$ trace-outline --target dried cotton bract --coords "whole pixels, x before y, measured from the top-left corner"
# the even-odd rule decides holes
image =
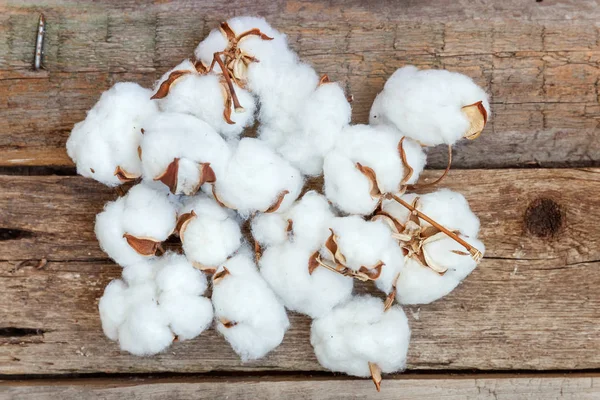
[[[384,311],[384,303],[379,299],[367,296],[357,296],[348,302],[335,308],[328,314],[313,321],[311,329],[311,342],[318,360],[321,365],[333,371],[346,373],[353,376],[366,377],[372,376],[378,391],[381,379],[380,374],[397,372],[405,368],[410,336],[410,331],[407,318],[403,310],[398,305]]]
[[[451,145],[463,137],[474,139],[481,133],[490,115],[490,108],[487,94],[468,77],[461,74],[444,70],[419,70],[413,66],[407,66],[397,70],[387,81],[382,92],[375,99],[370,112],[370,123],[374,125],[387,124],[396,127],[405,135],[427,146],[442,144]]]
[[[436,300],[451,292],[476,266],[485,249],[483,243],[477,239],[479,228],[479,221],[470,209],[466,200],[461,194],[446,189],[420,196],[412,194],[403,195],[402,199],[411,204],[420,211],[457,235],[480,253],[474,258],[466,248],[393,200],[385,200],[382,205],[382,211],[373,218],[384,220],[392,227],[398,240],[406,255],[405,265],[396,283],[396,299],[402,304],[425,304]]]
[[[156,104],[150,100],[151,91],[133,83],[117,83],[109,90],[103,93],[99,100],[88,113],[85,120],[75,125],[67,142],[67,150],[68,154],[77,166],[77,172],[85,177],[89,177],[109,186],[117,186],[124,182],[133,180],[141,176],[141,165],[137,151],[142,135],[141,130],[143,122],[158,111]]]
[[[212,299],[214,307],[217,330],[223,335],[243,361],[261,358],[280,344],[289,325],[289,321],[284,308],[258,272],[249,251],[244,249],[221,266],[213,276],[213,290]]]
[[[144,184],[135,186],[124,196],[106,205],[104,211],[98,214],[96,218],[95,232],[102,250],[120,265],[125,266],[141,262],[154,256],[160,249],[160,244],[169,237],[175,228],[177,207],[175,203],[166,193],[155,190]]]

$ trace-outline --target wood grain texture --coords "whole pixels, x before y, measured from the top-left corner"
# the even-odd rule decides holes
[[[426,306],[407,308],[413,336],[408,363],[409,370],[547,370],[592,369],[600,367],[600,272],[600,230],[594,222],[600,219],[600,201],[597,193],[600,177],[599,169],[529,170],[454,170],[445,182],[445,186],[464,193],[482,223],[481,237],[488,249],[482,264],[461,286],[445,299]],[[30,177],[0,176],[0,254],[0,322],[0,374],[37,374],[237,371],[322,371],[313,354],[309,341],[309,318],[290,314],[292,325],[282,345],[264,359],[243,365],[224,340],[213,329],[188,342],[177,343],[163,354],[146,358],[134,357],[122,352],[102,335],[96,305],[106,283],[120,275],[120,268],[109,262],[99,249],[93,234],[93,217],[113,195],[112,190],[80,177]],[[42,258],[50,260],[44,268],[18,267],[19,260],[37,260]],[[552,220],[553,238],[534,236],[547,231],[535,224],[548,218]],[[536,207],[541,197],[557,207]],[[425,179],[432,179],[437,173],[428,172]],[[560,210],[558,223],[555,210]]]
[[[262,15],[289,36],[291,46],[319,72],[343,83],[354,96],[354,122],[365,122],[373,99],[391,73],[400,66],[414,64],[424,68],[445,68],[470,75],[492,95],[493,117],[478,142],[459,145],[455,160],[456,167],[471,168],[533,165],[550,166],[598,166],[600,161],[599,95],[600,31],[595,22],[600,15],[598,0],[492,1],[387,1],[315,2],[272,0],[221,2],[181,0],[170,2],[133,1],[83,2],[54,0],[47,2],[0,2],[0,166],[41,165],[65,166],[71,164],[63,146],[74,123],[82,119],[103,91],[118,81],[133,80],[148,86],[164,71],[192,53],[195,46],[220,20],[236,15]],[[44,71],[32,72],[31,67],[38,13],[44,11],[48,22]],[[431,152],[430,165],[437,168],[445,166],[445,149],[436,149]]]
[[[173,379],[155,380],[96,380],[39,382],[0,382],[0,398],[14,400],[34,400],[52,398],[64,400],[95,399],[111,400],[132,399],[162,400],[166,398],[175,400],[192,399],[251,399],[255,400],[280,399],[366,399],[391,400],[400,398],[404,400],[427,399],[452,400],[591,400],[600,397],[600,379],[596,377],[584,377],[570,376],[549,378],[511,376],[500,378],[406,379],[383,380],[381,392],[377,393],[370,380],[345,379],[322,379],[316,378],[301,380],[241,379],[227,378],[216,380]]]

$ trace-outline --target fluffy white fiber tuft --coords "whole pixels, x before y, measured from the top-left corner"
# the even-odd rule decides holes
[[[394,126],[405,135],[426,145],[451,144],[462,138],[469,128],[469,122],[461,108],[481,101],[487,112],[488,118],[491,112],[487,94],[470,78],[461,74],[444,70],[419,70],[413,66],[407,66],[397,70],[387,81],[382,92],[377,95],[370,112],[370,123],[374,125],[384,124]]]
[[[289,325],[289,321],[285,309],[258,272],[248,249],[243,249],[218,269],[213,279],[224,274],[221,279],[213,283],[213,290],[212,299],[215,311],[216,327],[231,345],[235,352],[245,361],[261,358],[280,344]]]
[[[328,314],[313,321],[311,328],[311,342],[318,360],[321,365],[333,371],[346,373],[350,375],[364,377],[370,376],[369,363],[374,363],[385,373],[397,372],[405,368],[410,336],[410,331],[405,313],[399,306],[394,306],[385,312],[383,301],[377,298],[366,296],[357,296],[346,303],[335,308]]]
[[[131,178],[139,177],[141,173],[141,164],[137,153],[137,149],[142,136],[141,131],[143,122],[149,117],[157,113],[158,109],[155,103],[150,99],[152,91],[144,88],[135,83],[116,83],[112,88],[102,94],[99,100],[88,113],[85,120],[75,125],[67,142],[67,150],[68,154],[77,166],[77,172],[83,176],[92,178],[108,186],[116,186],[123,183],[116,174],[117,167],[121,168]]]

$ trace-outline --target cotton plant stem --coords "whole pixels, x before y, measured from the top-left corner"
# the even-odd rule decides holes
[[[482,259],[482,254],[479,250],[472,246],[453,232],[441,225],[431,218],[420,211],[410,204],[399,197],[393,194],[389,194],[394,200],[412,212],[416,213],[416,215],[444,233],[452,239],[464,247],[470,254],[473,259],[478,262]]]

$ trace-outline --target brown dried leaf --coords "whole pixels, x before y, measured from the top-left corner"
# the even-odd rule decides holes
[[[255,261],[258,264],[262,256],[263,251],[258,241],[254,240]]]
[[[225,21],[220,24],[220,29],[224,36],[230,41],[235,41],[236,37],[235,33],[226,21]]]
[[[159,176],[153,179],[156,181],[160,181],[164,184],[170,189],[171,193],[175,194],[177,187],[178,182],[178,178],[179,158],[175,158],[167,167],[165,171]]]
[[[194,66],[196,70],[199,74],[204,74],[208,72],[208,66],[203,63],[203,61],[199,60],[195,60],[194,62]]]
[[[122,182],[129,182],[133,181],[139,177],[139,176],[132,173],[130,173],[126,171],[119,166],[117,166],[115,170],[114,175]]]
[[[380,260],[377,264],[369,268],[363,266],[362,265],[358,271],[360,274],[364,274],[369,280],[374,280],[378,279],[381,274],[383,266],[386,265],[381,261]]]
[[[337,241],[337,237],[332,229],[330,227],[331,234],[328,238],[325,243],[325,247],[328,252],[331,259],[337,264],[336,269],[340,270],[340,267],[344,267],[346,264],[346,259],[339,248]]]
[[[139,254],[143,256],[154,256],[159,248],[160,242],[156,239],[144,237],[137,237],[127,233],[123,235],[129,245]]]
[[[271,213],[277,211],[284,200],[285,196],[290,193],[289,192],[288,190],[283,190],[278,196],[275,202],[268,208],[263,212],[266,213]]]
[[[309,258],[308,263],[308,270],[310,276],[320,264],[318,260],[319,254],[318,250],[316,252],[312,254]]]
[[[226,276],[230,274],[229,270],[225,267],[223,267],[223,270],[214,274],[213,277],[213,285],[216,284],[226,277]]]
[[[318,86],[322,86],[324,84],[330,83],[330,79],[329,79],[328,75],[324,74],[320,79]]]
[[[192,262],[193,267],[205,273],[210,274],[214,274],[216,271],[216,267],[208,266],[201,264],[197,262]]]
[[[220,318],[219,321],[224,327],[228,329],[233,327],[237,325],[237,322],[228,320],[224,318]]]
[[[213,169],[210,167],[210,163],[201,163],[200,166],[200,175],[199,186],[201,186],[206,183],[215,183],[217,178],[215,173]]]
[[[383,211],[379,211],[378,213],[374,215],[371,219],[373,221],[381,220],[389,226],[393,233],[397,234],[402,232],[406,228],[402,224],[389,214]]]
[[[401,186],[406,185],[412,176],[414,172],[414,170],[409,164],[407,160],[406,152],[405,152],[403,147],[403,143],[406,138],[407,137],[402,137],[398,144],[398,150],[403,166],[406,170],[407,171],[400,184]]]
[[[194,210],[190,211],[192,212],[185,213],[179,216],[179,217],[176,224],[175,233],[180,237],[182,242],[183,242],[184,238],[183,236],[186,228],[189,223],[193,218],[197,216]]]
[[[469,105],[462,107],[462,111],[466,116],[470,123],[469,129],[467,131],[463,136],[469,140],[473,140],[480,136],[487,122],[487,112],[481,100],[479,102]]]
[[[288,219],[287,222],[286,232],[288,233],[292,231],[293,229],[293,221],[292,219]]]
[[[167,96],[169,92],[171,86],[176,80],[185,75],[191,73],[191,71],[185,70],[179,70],[171,72],[171,73],[166,80],[162,82],[155,94],[150,99],[161,99]]]
[[[381,372],[382,372],[380,367],[377,364],[369,362],[368,364],[372,379],[375,385],[378,392],[380,392],[380,387],[382,380]]]
[[[359,163],[356,163],[356,168],[369,180],[370,186],[370,194],[373,199],[377,199],[381,198],[382,193],[378,186],[377,179],[375,171],[371,168],[363,165]]]

